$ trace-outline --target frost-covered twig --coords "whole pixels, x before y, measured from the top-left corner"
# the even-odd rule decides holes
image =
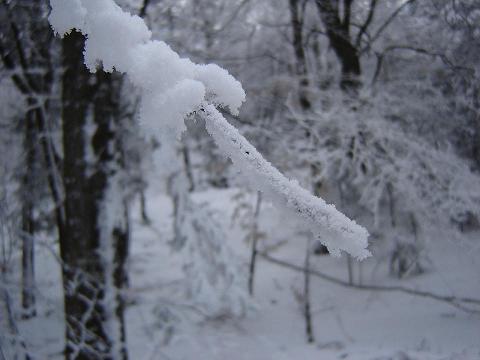
[[[320,198],[313,196],[296,182],[288,179],[262,157],[252,145],[221,115],[216,106],[229,109],[235,116],[245,99],[245,93],[240,83],[225,70],[213,64],[205,65],[194,64],[188,59],[183,59],[162,41],[152,40],[152,35],[145,23],[140,17],[126,13],[112,0],[51,0],[52,10],[49,19],[55,31],[61,35],[65,35],[75,28],[87,36],[85,48],[85,62],[90,71],[96,71],[97,65],[102,64],[105,72],[116,70],[127,74],[130,79],[142,92],[142,101],[140,119],[145,129],[156,134],[166,149],[173,149],[174,143],[186,128],[184,122],[185,116],[203,108],[207,129],[223,152],[228,155],[254,188],[260,191],[276,204],[286,207],[301,218],[304,225],[327,246],[332,254],[338,254],[343,250],[360,259],[371,255],[367,249],[368,232]]]
[[[214,139],[221,150],[231,159],[233,163],[246,179],[250,186],[260,191],[271,201],[278,205],[286,207],[299,216],[307,228],[326,245],[331,253],[338,254],[340,250],[345,250],[353,256],[361,259],[367,257],[370,253],[366,250],[368,233],[365,229],[346,217],[333,206],[328,204],[322,199],[312,195],[294,180],[289,180],[267,161],[261,155],[239,132],[236,128],[229,124],[219,111],[213,105],[208,105],[203,108],[207,131]]]

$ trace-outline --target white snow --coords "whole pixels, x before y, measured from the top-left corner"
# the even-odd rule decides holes
[[[199,358],[216,360],[229,359],[233,360],[326,359],[378,360],[382,359],[471,360],[479,358],[478,333],[480,318],[439,302],[394,293],[366,292],[336,286],[313,277],[311,294],[315,343],[310,345],[306,341],[302,308],[298,294],[302,293],[303,275],[266,262],[260,257],[258,261],[254,300],[258,308],[244,319],[225,319],[221,321],[200,321],[195,326],[187,316],[176,324],[177,332],[167,344],[163,343],[163,330],[156,326],[149,309],[169,295],[178,296],[175,291],[182,276],[178,266],[179,255],[171,255],[165,243],[171,236],[168,225],[171,220],[170,200],[153,187],[148,190],[149,212],[157,215],[152,227],[144,227],[137,222],[133,230],[134,237],[139,240],[132,244],[132,293],[136,293],[137,305],[127,311],[127,321],[132,325],[128,332],[130,356],[134,358],[171,359]],[[448,294],[452,293],[478,297],[480,286],[480,279],[476,276],[479,262],[476,256],[444,239],[439,239],[431,249],[435,262],[435,271],[413,279],[400,281],[401,285]],[[295,219],[288,217],[281,218],[273,206],[264,205],[260,218],[260,229],[267,236],[260,244],[260,249],[271,248],[271,256],[302,265],[305,247],[298,246],[299,236],[291,230]],[[196,203],[204,203],[221,214],[219,221],[228,227],[236,206],[233,200],[241,189],[227,189],[193,194]],[[364,283],[399,285],[397,281],[387,276],[384,265],[371,258],[361,263]],[[320,271],[345,280],[347,275],[345,258],[322,257],[312,256],[312,267]],[[250,248],[242,240],[246,230],[238,227],[229,231],[227,241],[235,257],[248,262]],[[193,312],[183,307],[181,295],[169,305],[174,309],[180,307],[186,312]],[[255,195],[249,197],[254,207]],[[146,337],[150,345],[145,347]],[[164,229],[160,234],[156,229]]]
[[[166,142],[179,139],[181,135],[186,129],[183,119],[197,108],[199,102],[203,100],[205,93],[205,89],[202,83],[191,79],[185,79],[175,84],[176,85],[162,93],[153,92],[144,95],[142,99],[141,116],[140,120],[145,129],[150,130],[160,138],[163,145]],[[156,119],[155,123],[148,121],[144,121],[144,119]]]
[[[298,295],[302,293],[303,275],[270,263],[258,258],[254,300],[258,309],[242,320],[225,318],[215,321],[202,319],[190,302],[185,300],[182,254],[172,252],[167,243],[172,239],[172,213],[170,199],[160,191],[161,184],[154,184],[147,190],[148,212],[154,222],[149,226],[142,225],[137,205],[133,210],[131,255],[129,268],[130,286],[125,294],[133,303],[126,309],[127,338],[130,359],[151,359],[270,360],[317,359],[388,360],[412,359],[421,360],[475,360],[480,358],[479,335],[480,317],[439,302],[391,292],[366,292],[340,287],[312,276],[311,293],[315,342],[307,345],[304,330],[304,321]],[[450,295],[480,297],[479,253],[453,243],[447,238],[439,238],[430,245],[433,270],[419,277],[398,281],[387,276],[387,265],[371,258],[361,263],[364,283],[399,285]],[[19,322],[19,327],[33,355],[40,359],[63,360],[63,301],[61,285],[61,268],[55,256],[59,253],[54,238],[40,238],[36,246],[37,274],[38,318]],[[292,230],[293,217],[281,217],[271,205],[262,205],[259,227],[266,237],[259,244],[261,250],[270,249],[271,256],[302,265],[305,247],[297,244],[306,240]],[[193,194],[195,203],[204,203],[221,215],[217,220],[229,230],[227,242],[236,260],[248,263],[250,247],[243,242],[246,230],[230,225],[240,189],[228,189]],[[313,268],[341,279],[347,279],[346,260],[341,258],[311,256]],[[20,276],[21,256],[13,258],[17,266],[11,275]],[[159,316],[160,308],[171,313],[171,321]],[[13,303],[19,305],[19,289],[15,292],[12,285]],[[255,194],[248,198],[254,207]],[[20,283],[12,278],[11,284]]]
[[[206,86],[207,92],[207,99],[215,105],[228,108],[233,115],[238,115],[240,107],[245,100],[246,95],[240,83],[236,80],[224,69],[215,64],[209,64],[207,65],[197,65],[195,68],[195,79],[199,80]]]

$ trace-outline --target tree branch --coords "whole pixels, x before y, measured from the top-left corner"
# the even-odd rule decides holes
[[[357,35],[355,43],[355,47],[358,49],[360,48],[361,42],[363,36],[366,32],[372,21],[374,16],[378,0],[371,0],[369,10],[367,17],[365,21],[361,26]]]
[[[141,8],[138,15],[142,18],[144,18],[146,15],[147,9],[150,3],[150,0],[144,0]]]
[[[264,252],[258,252],[258,255],[271,263],[288,268],[295,271],[304,273],[305,271],[309,271],[311,275],[315,276],[322,279],[340,286],[359,290],[368,291],[399,292],[414,296],[422,297],[446,303],[457,308],[469,313],[473,313],[480,314],[480,310],[470,308],[465,305],[468,304],[474,305],[480,307],[480,299],[440,295],[426,291],[417,290],[401,286],[393,286],[373,285],[351,284],[348,282],[327,274],[311,269],[308,270],[301,266],[282,260],[275,258]]]
[[[416,1],[417,0],[408,0],[396,9],[379,28],[371,38],[371,40],[367,46],[365,48],[361,49],[360,54],[363,54],[365,51],[369,50],[371,46],[381,34],[391,23],[398,15],[404,8]]]
[[[373,78],[371,84],[375,84],[378,79],[381,69],[385,55],[389,52],[400,50],[405,50],[428,56],[436,57],[440,59],[446,65],[453,70],[461,70],[466,71],[470,73],[474,73],[476,71],[474,69],[457,65],[452,62],[445,54],[428,50],[423,48],[413,46],[405,45],[394,45],[386,47],[381,53],[376,53],[377,59],[377,63]]]

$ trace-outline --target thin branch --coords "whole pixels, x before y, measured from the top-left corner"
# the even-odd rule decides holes
[[[476,71],[474,69],[457,65],[452,62],[445,54],[438,52],[431,51],[423,48],[413,46],[405,45],[393,45],[386,48],[380,53],[376,53],[377,59],[377,63],[373,78],[372,79],[372,85],[375,84],[378,79],[384,59],[387,53],[398,50],[405,50],[428,56],[436,57],[440,59],[446,65],[453,70],[461,70],[473,73]]]
[[[149,5],[150,1],[151,0],[144,0],[141,8],[139,12],[139,16],[142,18],[144,18],[146,15],[147,9]]]
[[[260,211],[261,204],[262,198],[261,192],[258,191],[257,194],[255,209],[253,216],[251,233],[252,247],[250,263],[249,269],[248,288],[249,294],[253,297],[254,287],[254,279],[255,273],[256,257],[258,252],[257,248],[257,244],[259,239],[258,224],[258,219]]]
[[[365,21],[361,26],[355,41],[355,46],[358,50],[360,47],[362,38],[364,34],[365,34],[373,19],[378,1],[379,0],[371,0],[369,10],[367,17]]]
[[[384,53],[375,53],[377,59],[374,74],[371,81],[371,85],[374,85],[377,81],[380,74],[381,69],[383,65],[384,57]]]
[[[311,303],[310,300],[311,297],[310,292],[310,278],[311,274],[310,267],[311,240],[309,237],[307,240],[307,245],[306,249],[304,271],[303,270],[304,276],[304,299],[303,297],[304,305],[304,313],[306,330],[307,342],[309,343],[313,343],[314,339],[312,321]]]
[[[361,54],[368,50],[371,46],[381,34],[393,21],[404,8],[416,1],[417,0],[408,0],[396,9],[379,28],[371,38],[371,40],[367,46],[360,51]]]
[[[12,72],[11,78],[14,83],[22,94],[27,95],[31,93],[31,90],[26,82],[23,77],[16,73],[15,69],[16,65],[11,55],[11,52],[7,50],[6,46],[0,40],[0,56],[3,63],[4,67]]]
[[[218,34],[224,31],[237,17],[240,12],[244,7],[244,6],[248,4],[250,0],[243,0],[234,10],[230,16],[223,24],[213,31],[213,35]]]
[[[471,72],[475,72],[474,69],[461,66],[454,64],[445,54],[438,52],[431,51],[423,48],[413,46],[405,45],[394,45],[386,48],[383,53],[389,52],[395,50],[407,50],[415,52],[426,55],[440,58],[444,64],[455,70],[463,70]]]
[[[258,252],[258,255],[270,262],[290,269],[299,272],[309,271],[311,275],[318,277],[322,279],[340,286],[359,290],[370,291],[399,292],[414,296],[422,297],[446,303],[457,308],[469,313],[473,313],[480,314],[480,310],[472,309],[464,305],[466,304],[472,304],[480,307],[480,299],[440,295],[426,291],[416,290],[407,287],[399,286],[393,286],[373,285],[351,284],[348,282],[327,274],[311,269],[308,270],[301,266],[282,260],[275,258],[264,252]]]

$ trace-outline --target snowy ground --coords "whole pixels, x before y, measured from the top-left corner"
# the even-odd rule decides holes
[[[444,303],[397,293],[369,292],[343,288],[320,279],[311,278],[315,341],[312,345],[306,343],[301,304],[303,275],[259,259],[255,284],[255,295],[249,314],[243,319],[224,318],[204,320],[186,300],[182,301],[183,287],[183,276],[180,259],[166,244],[171,239],[170,206],[169,199],[150,190],[148,209],[153,222],[151,226],[142,225],[133,210],[133,239],[131,248],[129,305],[126,316],[128,342],[131,359],[169,359],[290,360],[299,359],[438,360],[480,359],[480,315],[468,314]],[[480,298],[480,261],[478,251],[473,252],[444,240],[437,240],[431,247],[431,270],[423,275],[407,280],[394,280],[388,276],[385,264],[375,265],[379,262],[374,259],[362,264],[363,282],[378,284],[398,284],[448,295],[453,294]],[[37,318],[19,323],[24,337],[41,359],[61,359],[63,332],[59,269],[49,245],[38,247],[38,269],[37,276],[40,310]],[[268,206],[262,208],[261,227],[268,235],[266,243],[279,245],[271,251],[272,256],[302,265],[306,239],[296,236],[291,223]],[[246,264],[250,248],[244,240],[245,231],[236,220],[232,224],[236,190],[214,191],[196,195],[196,201],[208,201],[213,208],[220,209],[225,222],[233,228],[226,242]],[[312,256],[312,265],[318,270],[345,279],[347,275],[345,258],[336,259],[326,256]],[[354,267],[358,275],[358,264]]]

